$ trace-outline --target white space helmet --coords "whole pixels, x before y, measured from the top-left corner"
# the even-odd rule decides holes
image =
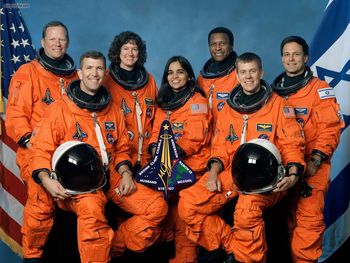
[[[78,141],[69,141],[60,145],[53,154],[52,161],[52,177],[57,179],[66,189],[69,194],[77,194],[88,193],[102,188],[106,183],[106,179],[102,162],[100,157],[95,148],[90,145],[90,144]]]
[[[234,156],[232,164],[232,173],[233,179],[240,192],[247,194],[257,194],[269,192],[276,188],[276,184],[285,176],[285,171],[279,151],[275,145],[266,139],[253,139],[239,146]]]

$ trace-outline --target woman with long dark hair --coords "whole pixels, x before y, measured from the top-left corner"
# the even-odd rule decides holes
[[[151,138],[149,150],[154,154],[159,132],[163,121],[168,120],[171,124],[176,143],[177,150],[181,159],[195,172],[197,179],[206,171],[206,164],[210,154],[210,128],[211,114],[204,93],[195,83],[195,76],[191,65],[187,59],[181,56],[174,56],[169,59],[166,64],[163,75],[160,89],[156,99],[157,106]],[[177,212],[178,194],[172,194],[168,200],[169,210],[167,217],[164,221],[162,236],[162,240],[166,241],[175,240],[175,257],[171,258],[169,262],[196,262],[197,254],[197,250],[196,245],[185,236],[185,224],[180,219]]]

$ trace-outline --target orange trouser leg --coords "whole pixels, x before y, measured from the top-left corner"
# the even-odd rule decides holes
[[[114,238],[112,244],[112,251],[113,255],[117,255],[123,253],[127,248],[136,252],[142,252],[152,245],[159,237],[161,232],[160,225],[162,221],[166,216],[168,211],[168,207],[166,202],[163,197],[163,194],[155,191],[141,184],[136,183],[137,190],[129,196],[118,196],[114,190],[116,185],[118,185],[111,176],[111,188],[108,193],[108,198],[111,200],[121,208],[127,212],[133,215],[132,217],[123,222],[115,232]]]
[[[31,179],[31,173],[30,173],[28,168],[29,164],[29,160],[28,155],[29,149],[25,148],[19,147],[16,153],[16,163],[20,170],[20,175],[25,184],[27,184],[29,180],[30,177]]]
[[[107,225],[107,221],[104,214],[104,207],[107,202],[107,199],[102,191],[98,191],[94,193],[78,195],[59,203],[61,208],[75,212],[77,216],[77,223],[78,245],[81,261],[83,263],[107,263],[110,259],[110,249],[113,236],[113,230]]]
[[[226,231],[230,232],[230,228],[228,225],[225,229],[217,231],[214,225],[219,224],[223,227],[225,226],[224,222],[215,214],[223,207],[225,203],[236,196],[238,192],[232,192],[232,177],[225,171],[219,175],[222,183],[222,192],[209,192],[205,186],[208,174],[208,172],[192,186],[180,192],[180,198],[178,206],[179,217],[182,218],[186,225],[186,236],[192,241],[204,247],[208,250],[213,250],[219,248],[221,243],[221,238],[227,234],[222,234],[222,231],[226,233]],[[214,226],[215,230],[213,230],[212,223]]]
[[[324,163],[320,168],[315,175],[307,179],[309,185],[313,187],[311,196],[306,198],[298,197],[295,209],[295,224],[291,230],[292,231],[291,240],[291,244],[293,257],[293,261],[297,263],[312,263],[317,262],[322,253],[322,240],[325,229],[324,216],[323,216],[325,196],[329,186],[329,177],[330,167],[329,163]]]
[[[185,232],[186,226],[184,222],[179,218],[178,211],[177,202],[171,204],[169,210],[168,215],[164,222],[163,232],[171,231],[173,235],[173,239],[175,240],[175,257],[169,260],[170,263],[192,263],[196,262],[197,256],[197,245],[186,237]],[[172,225],[169,227],[168,221]],[[169,217],[169,221],[166,219]]]
[[[237,202],[234,214],[234,226],[232,234],[232,238],[227,246],[231,246],[231,250],[234,254],[237,261],[250,263],[257,262],[265,262],[267,248],[265,236],[265,225],[263,219],[263,211],[267,208],[271,207],[281,200],[285,193],[283,192],[274,193],[263,195],[240,195]]]
[[[43,253],[43,248],[48,238],[49,233],[52,227],[54,221],[55,205],[53,200],[50,194],[44,190],[42,186],[36,183],[33,179],[29,178],[27,182],[28,190],[28,197],[23,212],[23,222],[21,231],[22,233],[22,240],[23,258],[40,258]]]

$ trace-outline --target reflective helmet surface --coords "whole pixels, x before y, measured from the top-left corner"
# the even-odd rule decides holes
[[[239,146],[234,156],[232,164],[232,172],[233,180],[239,191],[248,194],[253,194],[269,192],[275,188],[277,183],[285,176],[285,170],[282,164],[281,156],[276,146],[268,140],[262,139],[254,139]]]
[[[58,180],[69,192],[78,194],[80,193],[91,192],[102,187],[105,183],[105,176],[102,162],[97,151],[89,144],[78,141],[68,141],[59,146],[56,150],[52,158],[52,169]]]

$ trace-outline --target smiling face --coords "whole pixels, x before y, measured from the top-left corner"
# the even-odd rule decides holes
[[[220,62],[227,58],[230,53],[232,52],[233,48],[230,44],[230,41],[228,36],[224,33],[213,33],[210,37],[209,46],[210,52],[212,57],[215,61]]]
[[[243,92],[248,95],[250,95],[254,94],[260,90],[260,81],[262,78],[264,73],[262,69],[258,65],[257,61],[253,61],[247,62],[239,61],[237,64],[237,75],[241,85],[243,88]]]
[[[286,74],[291,77],[299,75],[303,73],[305,69],[305,64],[308,60],[308,56],[304,54],[302,46],[295,42],[290,42],[286,44],[285,44],[282,50],[282,61]]]
[[[183,88],[187,83],[189,79],[189,76],[187,72],[183,69],[181,65],[178,61],[174,61],[169,65],[167,79],[170,86],[174,92],[177,92]]]
[[[137,62],[139,58],[139,49],[137,45],[134,41],[130,41],[122,46],[120,50],[120,61],[121,59],[120,66],[121,68],[126,70],[130,71],[134,69]]]
[[[46,55],[51,58],[57,60],[59,60],[63,58],[66,53],[68,46],[67,32],[66,31],[63,27],[59,26],[55,26],[51,27],[48,27],[46,30],[45,37],[41,39],[41,44],[44,49]]]
[[[78,75],[80,79],[81,80],[80,85],[81,90],[90,95],[95,95],[98,91],[100,87],[105,76],[106,71],[105,66],[103,59],[84,58],[82,62],[82,67],[78,71]]]

